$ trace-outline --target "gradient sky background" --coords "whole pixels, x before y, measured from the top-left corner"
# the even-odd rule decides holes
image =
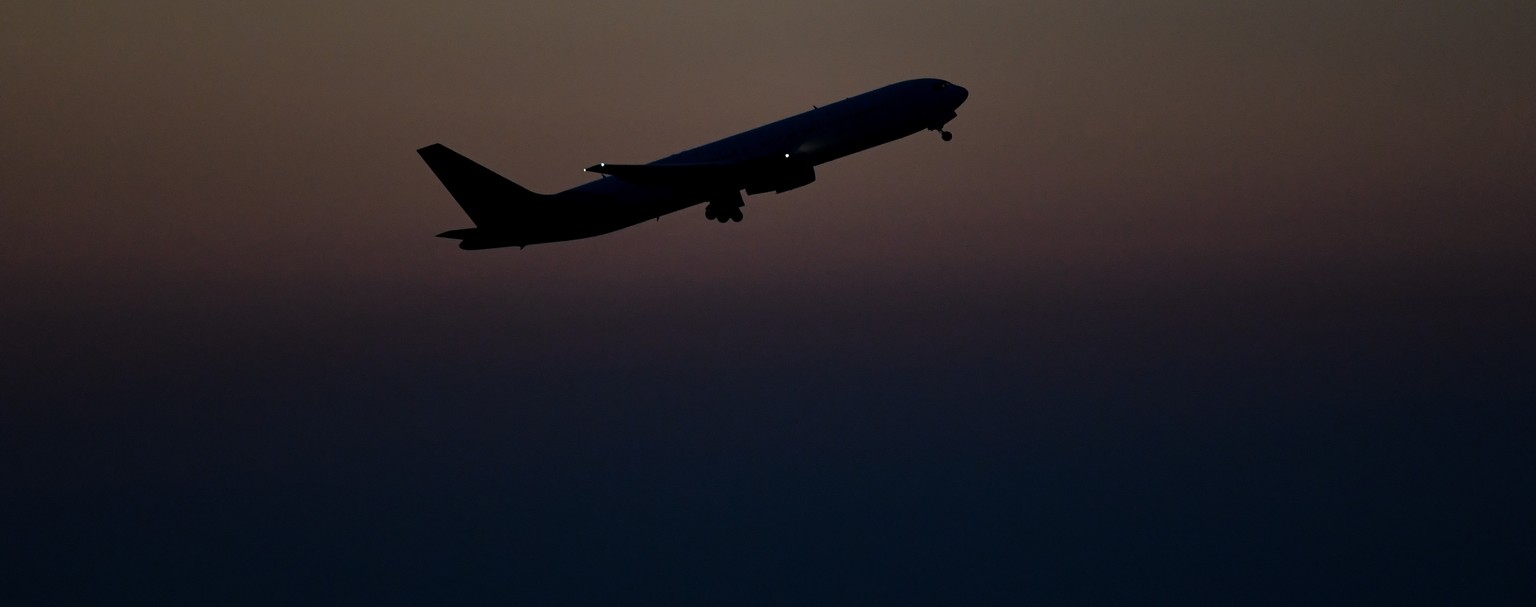
[[[1532,604],[1536,566],[1536,411],[1536,5],[1529,2],[791,2],[594,2],[545,7],[496,2],[11,3],[0,19],[0,462],[4,605],[109,603],[266,604],[299,602],[845,604],[1378,603]],[[971,90],[947,144],[928,132],[821,167],[812,187],[749,199],[743,224],[708,223],[699,208],[587,241],[470,253],[432,235],[470,224],[413,150],[440,141],[538,192],[574,187],[594,162],[644,162],[901,79],[941,76]]]

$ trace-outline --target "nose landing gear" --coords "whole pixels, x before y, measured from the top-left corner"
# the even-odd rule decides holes
[[[953,140],[953,134],[946,130],[940,130],[941,137],[942,141],[947,142]]]

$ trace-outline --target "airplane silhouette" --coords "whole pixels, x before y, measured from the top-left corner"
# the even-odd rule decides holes
[[[786,192],[815,181],[815,166],[926,130],[938,130],[945,142],[953,138],[944,128],[969,94],[964,88],[938,79],[916,79],[892,84],[643,165],[600,163],[585,169],[605,177],[557,194],[536,194],[438,143],[416,150],[476,226],[444,232],[438,237],[460,239],[460,249],[471,250],[573,240],[605,234],[707,201],[705,217],[719,222],[742,221],[742,193]]]

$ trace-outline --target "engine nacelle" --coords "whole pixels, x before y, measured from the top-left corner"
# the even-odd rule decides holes
[[[781,193],[812,183],[815,179],[814,166],[799,164],[786,164],[774,170],[747,184],[744,188],[749,195],[763,193],[771,191]]]

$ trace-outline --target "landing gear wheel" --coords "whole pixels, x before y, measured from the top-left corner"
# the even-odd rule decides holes
[[[707,220],[712,220],[716,219],[715,209],[712,205],[706,207],[705,212],[705,216]]]
[[[953,140],[953,135],[950,131],[941,130],[941,139],[946,142]]]

